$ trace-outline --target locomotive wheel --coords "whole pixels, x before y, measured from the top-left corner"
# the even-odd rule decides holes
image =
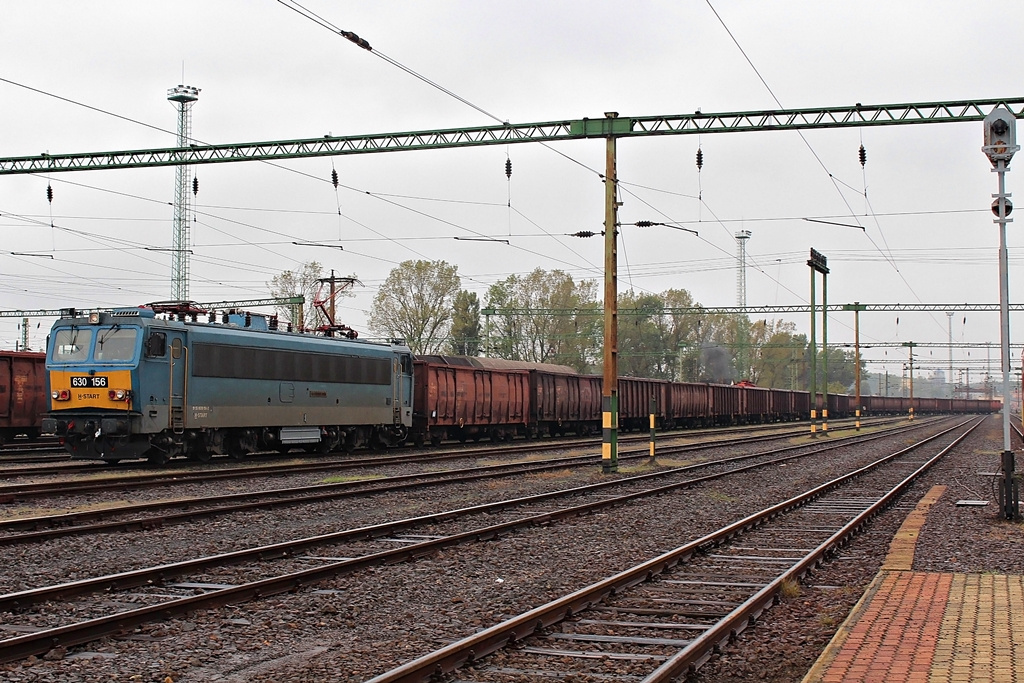
[[[196,462],[205,463],[209,463],[212,458],[212,453],[207,447],[199,447],[189,453],[189,459]]]

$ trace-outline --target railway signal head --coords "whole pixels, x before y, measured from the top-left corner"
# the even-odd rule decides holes
[[[1003,161],[1008,164],[1014,153],[1020,148],[1016,145],[1015,136],[1015,128],[1016,120],[1012,112],[1003,107],[996,107],[984,120],[984,145],[982,149],[994,166],[999,161]]]

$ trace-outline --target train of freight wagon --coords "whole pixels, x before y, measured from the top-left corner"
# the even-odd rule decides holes
[[[456,440],[495,440],[565,434],[599,434],[602,423],[602,377],[580,374],[565,366],[452,356],[415,356],[401,340],[385,343],[279,330],[274,317],[234,312],[200,321],[197,314],[147,306],[84,314],[69,309],[52,325],[45,356],[47,405],[40,428],[57,436],[74,458],[110,461],[144,458],[159,464],[178,456],[205,462],[218,453],[240,458],[252,452],[301,450],[322,453],[366,447],[381,448]],[[649,429],[652,405],[658,429],[803,420],[810,418],[809,392],[736,385],[680,382],[624,377],[618,383],[619,430]],[[917,414],[998,412],[1001,403],[981,400],[882,397],[862,397],[866,414],[906,413],[912,405]],[[828,395],[830,418],[853,415],[854,398],[843,395]]]

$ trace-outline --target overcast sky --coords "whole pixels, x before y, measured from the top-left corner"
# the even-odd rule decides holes
[[[175,146],[176,113],[166,90],[180,83],[202,88],[193,110],[193,138],[211,144],[493,125],[494,118],[521,123],[595,117],[727,112],[779,108],[814,107],[1020,97],[1024,3],[986,1],[677,0],[673,2],[301,2],[325,19],[364,38],[380,53],[476,105],[472,108],[272,0],[151,3],[105,0],[1,3],[0,157]],[[624,189],[620,221],[677,221],[698,232],[624,226],[619,246],[619,288],[648,292],[685,288],[704,306],[736,305],[736,232],[748,229],[747,304],[800,304],[809,302],[808,248],[829,258],[828,300],[832,303],[998,303],[997,230],[988,207],[998,185],[981,148],[982,125],[944,124],[856,129],[673,136],[619,140],[618,169]],[[312,259],[364,283],[341,307],[342,321],[363,332],[374,293],[391,269],[406,259],[442,259],[458,266],[464,287],[484,297],[488,286],[512,274],[560,268],[579,279],[601,279],[604,243],[563,235],[602,228],[604,141],[583,139],[544,146],[534,144],[198,166],[190,298],[202,301],[266,297],[271,276]],[[0,310],[131,305],[171,297],[169,253],[172,234],[174,168],[0,177]],[[947,315],[903,312],[862,315],[862,342],[946,342]],[[951,328],[956,342],[999,342],[998,315],[958,312]],[[1024,290],[1020,230],[1009,224],[1011,302]],[[853,343],[852,313],[829,319],[829,342]],[[0,348],[14,348],[17,320],[0,318]],[[998,349],[970,351],[975,366],[998,368]],[[906,359],[906,349],[865,350],[868,361]],[[946,349],[918,349],[919,362],[945,365]],[[41,346],[51,319],[32,320],[32,346]],[[344,250],[293,246],[293,240],[340,245]],[[455,240],[483,233],[510,244]],[[1007,174],[1008,192],[1018,184],[1023,169]],[[787,316],[806,334],[808,315]],[[806,220],[860,223],[864,230]],[[699,144],[705,159],[700,174],[693,160]],[[104,110],[138,123],[88,109],[50,95]],[[868,150],[865,169],[857,158],[861,143]],[[506,157],[514,164],[510,182],[503,173]],[[340,175],[338,192],[329,182],[332,168]]]

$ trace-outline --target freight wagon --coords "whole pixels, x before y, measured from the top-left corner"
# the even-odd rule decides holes
[[[4,351],[0,355],[0,444],[7,442],[20,434],[33,439],[40,435],[42,424],[42,414],[46,407],[47,398],[46,389],[45,353]]]
[[[525,370],[481,368],[474,364],[472,358],[441,356],[418,356],[414,363],[414,406],[412,432],[414,443],[419,446],[428,441],[436,446],[446,439],[456,439],[464,443],[468,438],[478,442],[485,435],[494,441],[510,439],[517,435],[525,435],[530,411],[530,388],[529,375]]]

